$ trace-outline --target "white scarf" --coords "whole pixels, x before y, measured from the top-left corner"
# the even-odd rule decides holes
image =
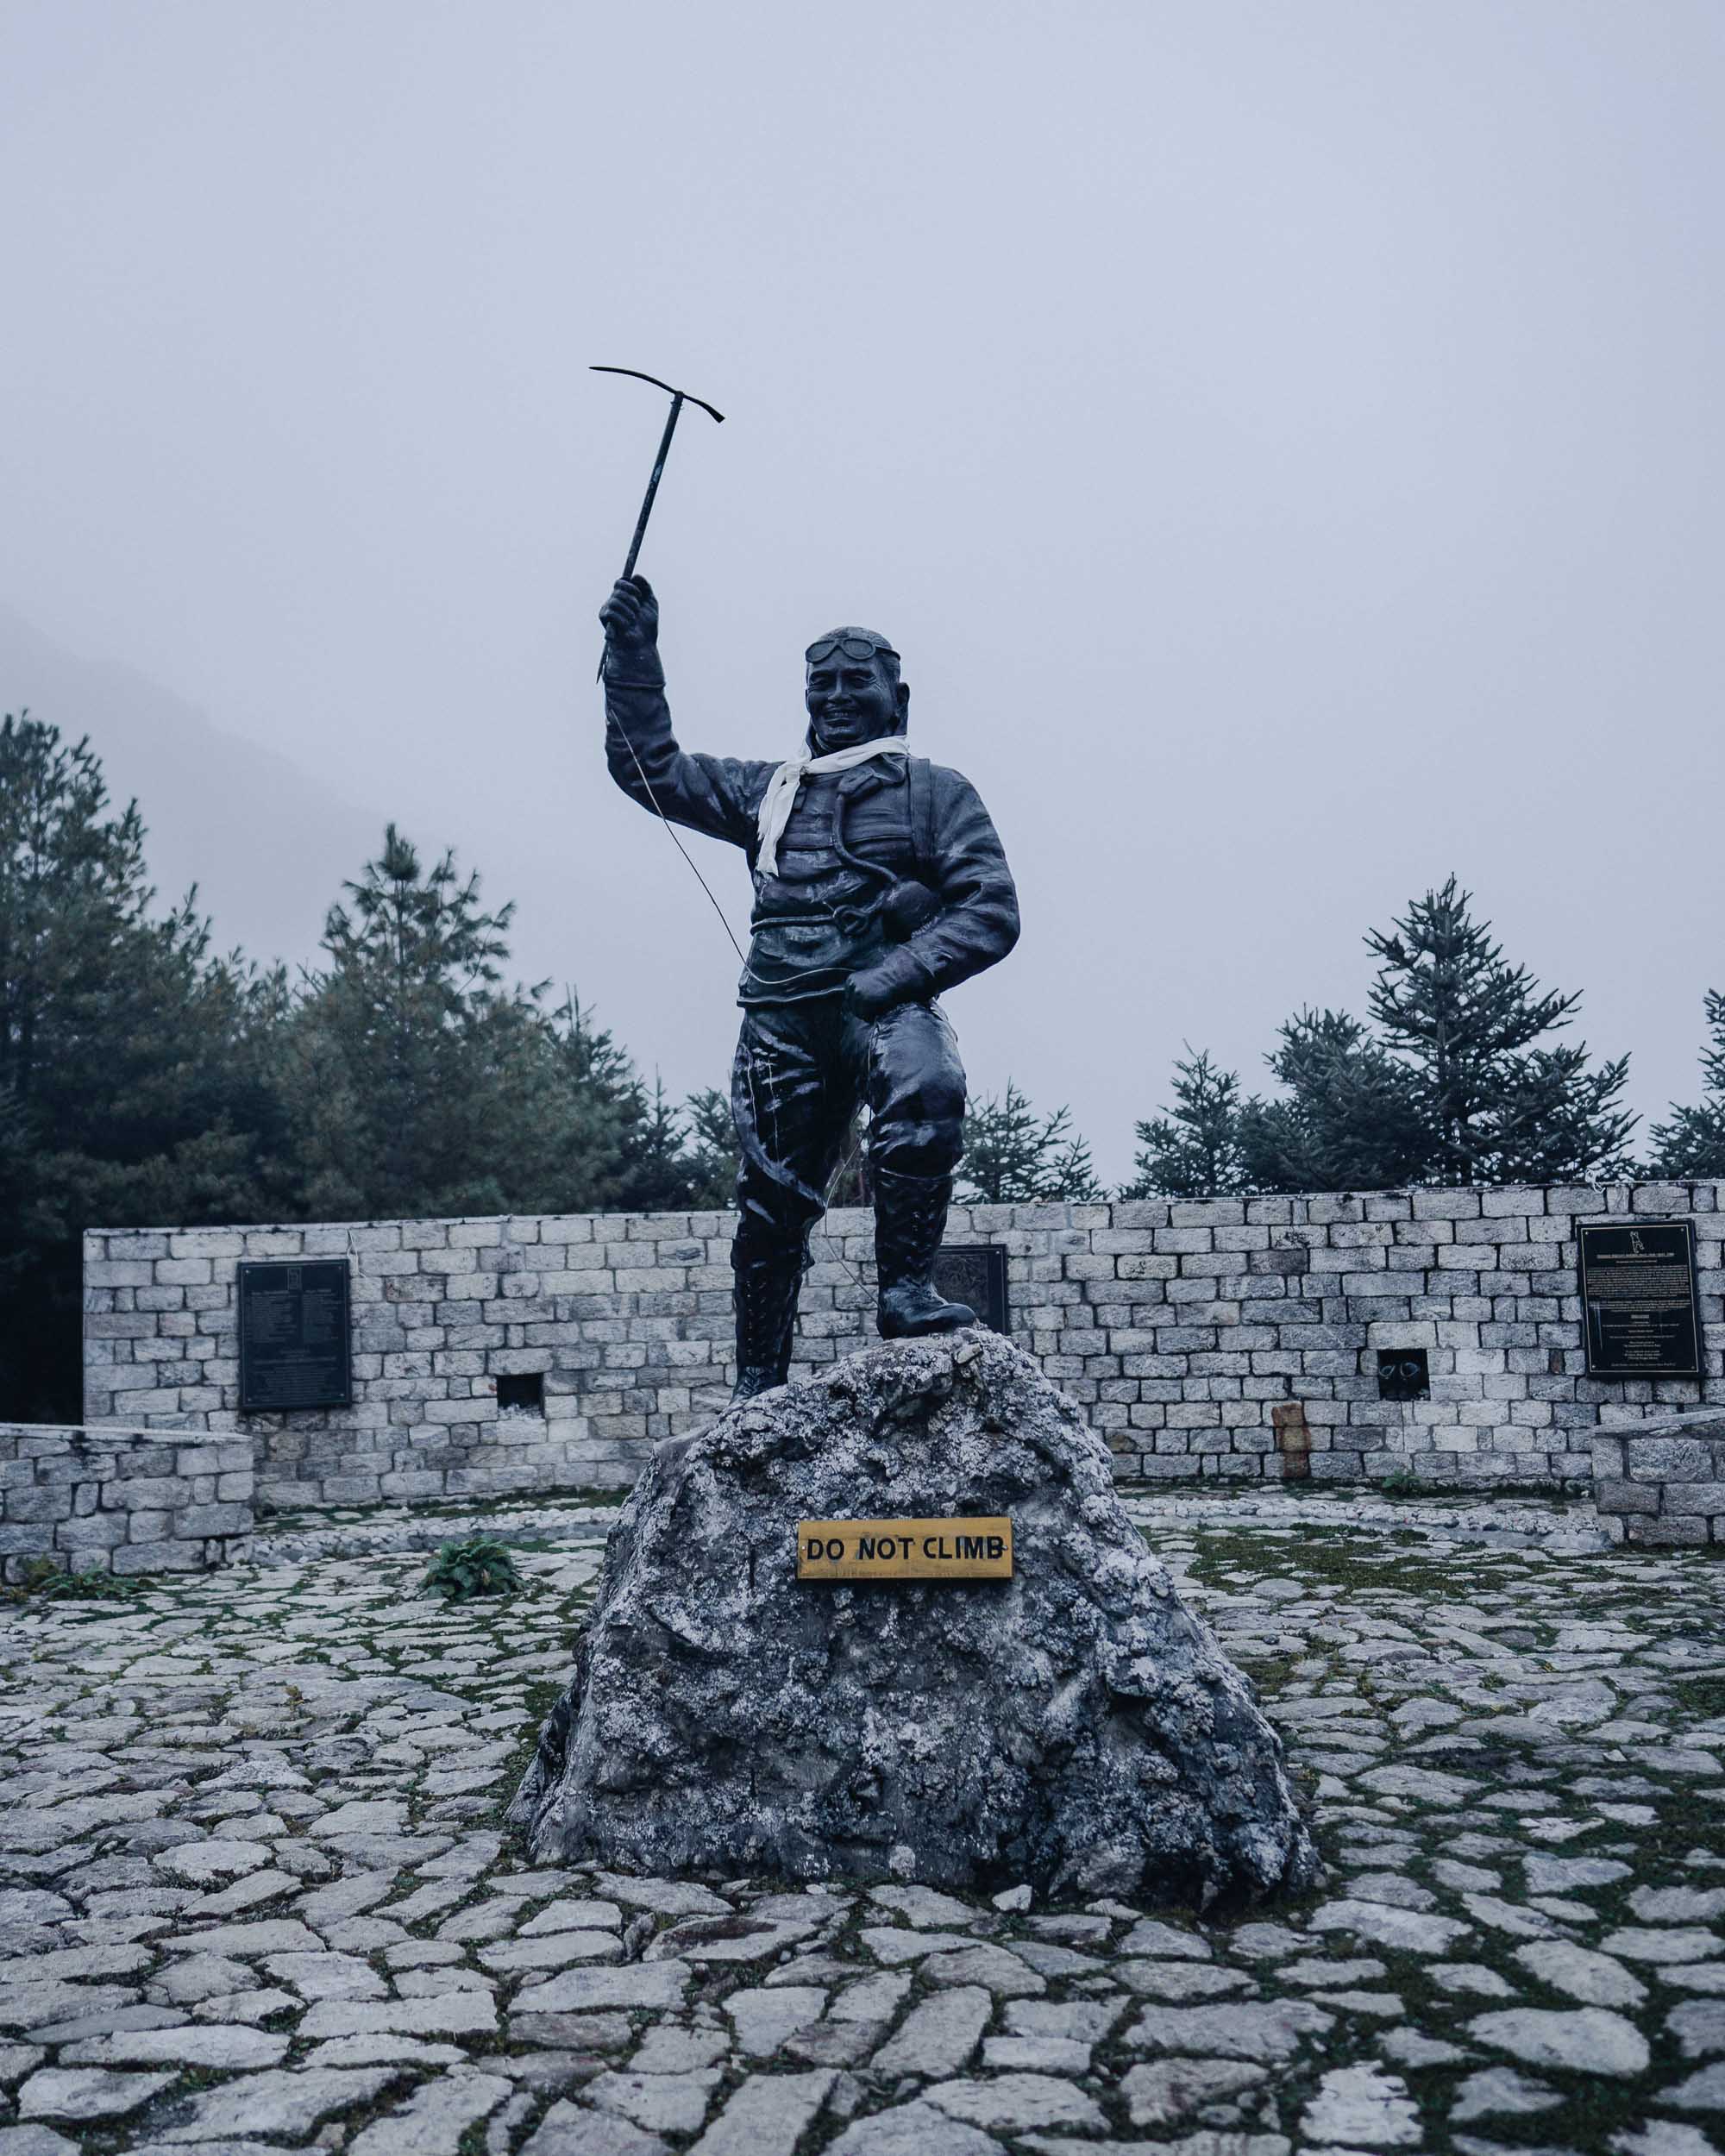
[[[891,755],[909,755],[908,744],[902,736],[881,737],[821,755],[806,755],[781,763],[769,782],[758,814],[759,848],[756,865],[761,874],[769,876],[776,872],[778,843],[789,821],[801,783],[806,775],[846,770],[878,756]]]

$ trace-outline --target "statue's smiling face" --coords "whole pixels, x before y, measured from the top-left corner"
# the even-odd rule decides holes
[[[811,649],[822,654],[808,661],[806,685],[806,701],[812,743],[819,753],[826,753],[902,730],[902,717],[908,706],[908,688],[898,680],[896,664],[877,652],[861,656],[838,647],[822,651],[825,638]]]

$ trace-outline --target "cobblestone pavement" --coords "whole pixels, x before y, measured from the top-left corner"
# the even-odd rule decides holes
[[[1056,1909],[904,1886],[800,1890],[744,1879],[707,1887],[532,1867],[497,1823],[598,1566],[595,1544],[527,1550],[520,1596],[450,1609],[413,1597],[423,1556],[327,1557],[153,1586],[125,1607],[65,1604],[0,1612],[0,2078],[8,2091],[0,2156],[172,2148],[201,2156],[317,2147],[366,2156],[940,2155],[1172,2147],[1189,2156],[1284,2156],[1284,2152],[1527,2149],[1706,2156],[1725,2124],[1725,1568],[1706,1561],[1436,1542],[1408,1526],[1233,1519],[1218,1506],[1151,1523],[1150,1535],[1260,1688],[1314,1808],[1330,1877],[1302,1903],[1210,1927],[1109,1902]]]

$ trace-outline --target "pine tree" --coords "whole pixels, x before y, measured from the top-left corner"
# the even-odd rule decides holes
[[[1246,1188],[1246,1164],[1241,1142],[1242,1102],[1238,1073],[1220,1070],[1205,1050],[1194,1056],[1188,1044],[1188,1060],[1175,1059],[1174,1105],[1155,1119],[1136,1123],[1138,1179],[1120,1194],[1126,1199],[1157,1196],[1206,1197]]]
[[[166,916],[156,914],[144,861],[144,828],[136,804],[112,812],[96,754],[26,713],[0,724],[0,1285],[10,1282],[4,1322],[0,1324],[0,1413],[70,1420],[78,1413],[78,1238],[85,1226],[258,1217],[285,1125],[273,1072],[274,1031],[285,987],[279,974],[260,975],[238,957],[215,958],[192,893]]]
[[[692,1181],[691,1204],[702,1209],[730,1207],[733,1203],[740,1156],[728,1094],[712,1087],[693,1093],[683,1105],[682,1115],[687,1131],[686,1150]]]
[[[1620,1162],[1633,1119],[1616,1106],[1628,1076],[1627,1056],[1589,1074],[1586,1049],[1529,1050],[1541,1036],[1568,1025],[1580,994],[1541,993],[1527,968],[1509,965],[1452,874],[1443,888],[1413,902],[1391,934],[1369,933],[1367,946],[1383,962],[1369,1000],[1386,1047],[1408,1070],[1432,1146],[1421,1180],[1462,1184],[1609,1171]]]
[[[1565,1045],[1551,1050],[1534,1050],[1512,1062],[1488,1126],[1493,1179],[1504,1184],[1611,1181],[1634,1172],[1627,1142],[1638,1118],[1620,1106],[1629,1064],[1627,1055],[1590,1072],[1586,1047]]]
[[[1004,1204],[1061,1200],[1080,1202],[1095,1200],[1101,1196],[1087,1144],[1073,1129],[1070,1107],[1064,1106],[1041,1117],[1010,1078],[1000,1100],[986,1095],[966,1112],[960,1203]]]
[[[1043,1194],[1045,1199],[1077,1204],[1101,1201],[1106,1194],[1096,1175],[1088,1143],[1073,1128],[1070,1107],[1063,1105],[1047,1118],[1044,1128],[1046,1162]]]
[[[718,1203],[707,1192],[701,1166],[688,1151],[682,1111],[671,1106],[658,1079],[649,1091],[628,1056],[569,991],[547,1027],[554,1052],[547,1091],[535,1100],[536,1122],[548,1153],[547,1163],[536,1171],[524,1160],[522,1174],[536,1181],[540,1195],[533,1208],[551,1211],[675,1211]]]
[[[449,852],[426,870],[415,847],[390,823],[382,850],[327,913],[323,942],[329,963],[310,978],[292,1043],[298,1069],[304,1204],[312,1218],[395,1218],[505,1210],[504,1138],[491,1111],[505,1107],[498,1082],[532,1041],[533,1008],[526,991],[498,993],[511,906],[490,914],[480,906],[477,874],[460,881]]]
[[[658,1084],[644,1086],[627,1054],[568,989],[555,1010],[543,1008],[546,984],[505,986],[513,904],[487,911],[477,873],[461,877],[448,851],[430,868],[392,823],[381,851],[328,913],[323,942],[329,964],[310,977],[289,1036],[298,1081],[301,1206],[312,1217],[414,1217],[497,1212],[674,1211],[716,1202],[687,1147],[683,1118]]]
[[[1254,1098],[1241,1108],[1239,1140],[1246,1188],[1285,1190],[1359,1190],[1395,1187],[1420,1178],[1431,1153],[1430,1138],[1410,1074],[1346,1012],[1307,1010],[1283,1024],[1278,1046],[1266,1060],[1285,1094],[1271,1100]]]
[[[329,963],[311,978],[290,1035],[304,1116],[299,1134],[303,1206],[313,1217],[418,1217],[473,1213],[682,1210],[695,1201],[699,1171],[687,1155],[681,1117],[658,1085],[646,1088],[627,1056],[569,990],[555,1012],[543,1009],[545,986],[503,986],[513,905],[486,910],[477,873],[461,879],[448,852],[427,869],[415,847],[391,824],[381,851],[328,914],[323,943]]]
[[[1704,1081],[1703,1099],[1694,1106],[1672,1105],[1669,1121],[1652,1125],[1650,1135],[1654,1144],[1648,1172],[1661,1178],[1725,1179],[1725,995],[1710,989],[1705,993],[1704,1010],[1710,1045],[1702,1050],[1700,1059]]]

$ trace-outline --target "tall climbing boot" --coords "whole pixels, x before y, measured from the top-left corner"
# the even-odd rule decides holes
[[[803,1266],[802,1247],[799,1241],[789,1245],[773,1244],[746,1250],[739,1246],[733,1250],[734,1292],[738,1376],[731,1397],[736,1403],[787,1382]]]
[[[953,1185],[952,1176],[920,1177],[875,1166],[870,1169],[875,1194],[876,1260],[879,1286],[877,1326],[882,1338],[908,1338],[956,1330],[977,1323],[975,1313],[967,1305],[944,1300],[932,1285],[932,1265],[943,1238]]]

